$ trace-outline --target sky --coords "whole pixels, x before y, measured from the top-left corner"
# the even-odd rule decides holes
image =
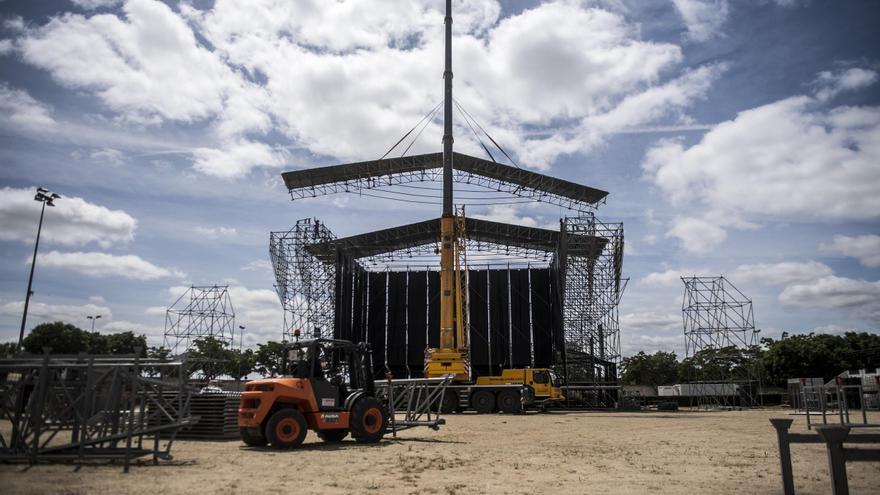
[[[442,100],[443,1],[200,0],[162,2],[154,0],[0,0],[0,342],[17,339],[40,208],[33,191],[40,185],[63,196],[46,211],[27,326],[60,319],[90,329],[89,315],[102,315],[94,327],[102,332],[134,331],[161,345],[167,308],[191,285],[227,284],[246,347],[282,336],[282,314],[268,257],[268,232],[290,228],[299,218],[318,217],[339,237],[436,217],[440,207],[345,194],[291,202],[280,176],[283,171],[378,158]],[[596,214],[605,222],[624,222],[626,241],[624,273],[630,280],[620,305],[622,354],[660,350],[683,352],[681,275],[725,276],[753,300],[756,325],[764,337],[813,332],[878,331],[880,316],[880,12],[877,1],[759,0],[701,0],[513,1],[454,1],[455,99],[522,167],[611,192]],[[471,215],[534,226],[554,226],[568,212],[548,205],[469,205]],[[430,121],[409,154],[441,151],[442,119]],[[456,150],[485,157],[462,118],[456,117]]]

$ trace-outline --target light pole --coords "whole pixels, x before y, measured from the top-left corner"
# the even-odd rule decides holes
[[[243,359],[242,349],[243,337],[243,333],[245,329],[245,326],[239,325],[240,332],[239,349],[239,380],[241,380],[242,369]]]
[[[54,200],[61,198],[58,194],[51,192],[44,188],[38,186],[34,200],[42,202],[41,211],[34,251],[33,258],[30,270],[28,285],[21,324],[18,347],[21,348],[24,336],[25,328],[30,296],[33,294],[32,288],[32,284],[41,231],[45,209],[46,206],[54,207]]]
[[[93,316],[89,315],[88,317],[87,315],[87,319],[92,320],[91,325],[91,331],[94,332],[95,324],[96,320],[101,318],[103,316],[99,314],[100,315]]]

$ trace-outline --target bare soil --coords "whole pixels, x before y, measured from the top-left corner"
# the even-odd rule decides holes
[[[172,451],[175,460],[155,466],[151,464],[134,465],[127,475],[119,465],[80,466],[64,465],[0,465],[0,492],[45,494],[190,493],[410,493],[414,494],[541,493],[740,493],[745,494],[782,493],[776,439],[768,417],[795,417],[793,432],[806,432],[805,419],[780,408],[750,411],[697,411],[625,413],[587,412],[480,416],[472,414],[449,415],[447,424],[438,431],[414,429],[376,445],[359,445],[350,440],[337,444],[323,444],[311,431],[303,447],[293,451],[247,448],[237,441],[177,441]],[[796,489],[799,494],[831,493],[825,449],[819,445],[793,445],[792,450]],[[852,463],[848,465],[850,489],[853,494],[880,493],[880,463]],[[869,420],[880,424],[880,415],[874,414]]]

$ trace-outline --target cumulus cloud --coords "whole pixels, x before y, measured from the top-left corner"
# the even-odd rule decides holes
[[[682,328],[682,315],[678,314],[662,312],[634,312],[620,315],[620,324],[621,328],[628,332],[631,331],[636,332],[650,330],[668,331]]]
[[[122,3],[122,0],[71,0],[72,3],[81,8],[88,10],[93,10],[101,8],[113,7],[118,5]]]
[[[706,233],[709,237],[698,247],[706,248],[724,239],[724,227],[753,227],[751,220],[792,216],[817,219],[868,220],[880,217],[880,159],[880,107],[839,107],[825,111],[817,109],[817,100],[807,96],[796,96],[739,113],[735,119],[720,124],[704,135],[700,143],[687,148],[679,141],[669,140],[661,141],[646,153],[643,164],[646,175],[674,205],[683,209],[699,208],[708,212],[702,220],[688,221],[682,226],[678,220],[669,233],[684,240],[698,238],[687,233]]]
[[[37,256],[39,265],[50,268],[59,268],[72,270],[88,276],[99,277],[117,276],[137,280],[150,280],[168,277],[182,277],[186,276],[181,272],[160,267],[146,261],[136,255],[114,255],[97,252],[65,252],[52,251]]]
[[[843,70],[833,71],[824,71],[819,73],[814,84],[816,87],[815,97],[821,101],[829,100],[839,94],[844,92],[860,90],[870,86],[878,81],[878,74],[876,71],[856,67]]]
[[[4,82],[0,82],[0,113],[3,117],[0,121],[3,127],[16,127],[26,131],[40,131],[54,128],[57,124],[51,114],[51,108],[47,105],[37,101],[26,91],[19,89],[13,88]]]
[[[673,0],[674,5],[685,22],[688,33],[688,38],[694,41],[705,41],[723,34],[721,29],[729,14],[728,0]]]
[[[844,255],[858,259],[863,266],[874,268],[880,267],[880,235],[871,235],[850,236],[838,235],[834,236],[833,242],[829,245],[825,245],[821,246],[823,250],[827,251],[840,253]]]
[[[219,148],[197,148],[193,153],[195,169],[204,174],[228,179],[242,176],[255,167],[263,167],[276,168],[285,164],[287,155],[284,149],[274,148],[262,143],[253,141],[238,141]]]
[[[82,305],[62,304],[50,304],[32,300],[28,304],[28,328],[43,322],[63,321],[85,328],[89,322],[86,317],[90,315],[100,315],[104,318],[112,318],[112,310],[107,306],[91,303]],[[15,301],[0,305],[0,315],[22,317],[24,301]]]
[[[55,207],[47,207],[41,238],[41,242],[69,245],[82,245],[93,242],[105,247],[118,243],[126,243],[133,240],[137,223],[135,219],[122,210],[113,210],[86,201],[77,197],[63,197],[55,202]],[[35,237],[37,224],[40,213],[40,204],[34,200],[35,188],[22,189],[5,187],[0,192],[0,223],[3,227],[0,231],[0,240],[8,240],[32,243]]]
[[[679,240],[682,248],[691,253],[698,254],[705,254],[710,252],[727,238],[727,232],[717,224],[703,219],[692,217],[682,217],[676,219],[666,234],[666,237],[673,237]]]
[[[880,283],[834,276],[826,276],[814,281],[789,285],[782,292],[779,296],[780,303],[789,306],[813,309],[819,308],[826,309],[838,309],[847,311],[850,317],[863,320],[880,321]]]
[[[755,282],[770,285],[784,285],[796,282],[806,282],[832,275],[832,269],[823,263],[812,261],[806,262],[789,262],[748,264],[738,266],[734,273],[734,279],[748,283]]]
[[[649,287],[665,287],[682,286],[681,277],[694,276],[699,273],[705,273],[709,270],[695,270],[684,268],[678,269],[670,269],[659,272],[653,272],[640,279],[639,284]]]
[[[215,226],[215,227],[198,226],[193,231],[200,236],[202,236],[211,239],[216,239],[234,237],[238,234],[236,227]]]
[[[516,207],[508,205],[494,205],[489,207],[487,213],[483,214],[470,214],[469,216],[476,218],[490,221],[506,223],[531,227],[538,227],[539,221],[535,218],[530,216],[520,215]]]

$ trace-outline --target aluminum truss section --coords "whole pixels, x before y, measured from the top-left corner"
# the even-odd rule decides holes
[[[610,406],[616,389],[603,386],[617,384],[617,369],[621,360],[618,305],[628,280],[621,277],[624,245],[623,223],[602,223],[591,214],[581,216],[564,219],[563,228],[568,235],[560,237],[568,244],[560,249],[564,257],[564,287],[563,326],[565,345],[565,366],[564,375],[569,385],[594,386],[590,391],[595,406]],[[577,244],[590,241],[596,238],[604,239],[600,253],[596,256],[584,256],[576,254],[583,251],[576,248]]]
[[[752,348],[758,344],[758,331],[755,327],[752,301],[723,276],[703,277],[680,277],[684,285],[682,308],[686,358],[695,364],[689,372],[691,382],[695,385],[698,405],[709,406],[754,405],[760,384],[754,362],[731,366],[732,362],[739,359],[743,352]],[[711,390],[715,389],[717,383],[731,383],[737,386],[739,401],[734,397],[712,395]]]
[[[199,338],[211,337],[232,346],[235,333],[235,314],[228,291],[228,286],[214,286],[192,286],[176,300],[174,304],[166,311],[164,342],[163,346],[171,350],[173,355],[185,352],[189,349],[194,341]]]
[[[321,244],[336,240],[333,234],[320,220],[307,218],[298,221],[290,231],[270,232],[270,256],[276,280],[275,288],[284,308],[284,339],[293,340],[293,333],[298,330],[303,335],[313,336],[317,338],[333,338],[333,328],[335,309],[336,260],[334,256],[332,262],[320,259],[308,248],[315,244]]]
[[[366,190],[391,187],[417,182],[437,182],[441,180],[442,153],[432,153],[300,170],[281,174],[293,200],[337,193],[355,193]],[[594,211],[598,204],[604,202],[607,192],[518,168],[454,152],[453,165],[454,169],[453,182],[475,185],[485,189],[539,202],[543,202],[576,211]]]
[[[171,459],[170,450],[178,430],[193,421],[189,418],[189,390],[185,388],[185,372],[181,363],[129,356],[47,355],[40,356],[26,355],[0,360],[0,422],[9,424],[9,429],[0,429],[0,462],[46,462],[122,461],[126,472],[132,459],[150,456],[155,464],[161,459]]]
[[[385,380],[375,382],[377,394],[388,406],[390,417],[388,428],[396,437],[396,432],[415,427],[424,426],[429,427],[435,430],[445,423],[440,414],[440,409],[446,389],[455,375],[450,374],[440,378]]]

